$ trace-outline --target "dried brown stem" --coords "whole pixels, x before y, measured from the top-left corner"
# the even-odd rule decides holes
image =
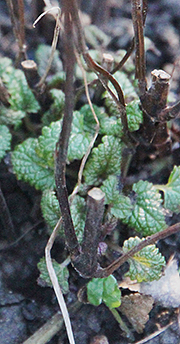
[[[136,75],[135,75],[138,80],[139,85],[139,89],[140,95],[144,94],[146,90],[146,80],[145,76],[146,74],[145,61],[144,40],[144,25],[143,14],[143,10],[146,11],[143,7],[142,2],[141,0],[132,0],[132,17],[135,36],[135,46],[136,56],[135,61]]]
[[[35,89],[36,85],[39,81],[40,77],[37,70],[37,64],[32,60],[24,60],[26,61],[22,61],[21,64],[22,67],[28,84],[31,89]]]
[[[68,199],[68,194],[66,186],[66,177],[65,179],[66,167],[67,153],[73,115],[74,103],[74,87],[73,83],[75,58],[74,53],[73,39],[72,30],[72,25],[71,18],[69,12],[69,2],[64,0],[62,3],[63,7],[62,7],[64,14],[64,36],[65,62],[66,81],[65,86],[65,105],[63,121],[62,128],[56,150],[55,176],[57,192],[57,195],[61,211],[67,244],[67,246],[71,254],[71,256],[75,255],[76,257],[79,253],[79,246],[72,221]]]
[[[85,224],[83,240],[82,247],[82,252],[80,256],[74,263],[75,267],[83,277],[87,278],[92,276],[96,271],[98,266],[97,259],[97,252],[101,234],[101,229],[104,210],[104,206],[105,194],[98,188],[95,187],[88,192],[87,205],[87,212]]]
[[[164,121],[168,121],[175,118],[180,117],[180,101],[178,101],[175,105],[168,107],[163,110],[162,111],[159,115],[159,120],[163,122]]]
[[[149,245],[155,244],[156,242],[165,238],[180,231],[180,223],[175,224],[169,227],[163,231],[159,232],[147,237],[143,240],[141,242],[126,253],[125,253],[106,268],[105,268],[98,272],[97,270],[97,274],[96,277],[106,277],[113,273],[116,270],[130,258],[145,247]]]

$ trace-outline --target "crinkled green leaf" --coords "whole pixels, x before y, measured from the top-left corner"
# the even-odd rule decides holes
[[[47,165],[47,161],[37,155],[36,151],[38,143],[38,139],[29,138],[21,144],[17,146],[12,155],[12,162],[14,171],[18,178],[28,182],[37,189],[45,190],[46,189],[53,189],[55,185],[54,174],[54,170]]]
[[[128,276],[133,280],[137,280],[137,282],[146,282],[156,280],[160,278],[161,277],[162,269],[166,264],[165,259],[160,253],[158,247],[157,249],[155,245],[149,245],[144,248],[140,251],[135,254],[132,258],[128,259],[130,266],[128,273],[126,273],[126,276]],[[127,252],[135,246],[139,244],[143,239],[137,237],[133,238],[130,238],[124,242],[123,248],[123,252],[126,253]]]
[[[103,184],[101,188],[101,189],[105,194],[105,204],[112,204],[112,205],[117,202],[119,197],[120,193],[118,189],[118,177],[114,176],[115,175],[110,175],[104,182],[103,180]]]
[[[119,109],[113,99],[106,93],[105,102],[106,107],[108,108],[109,112],[109,113],[113,116],[109,118],[105,118],[102,122],[102,130],[107,132],[107,134],[111,134],[120,137],[122,137],[123,133],[123,129],[121,121]],[[140,125],[143,121],[143,117],[142,112],[139,107],[139,100],[135,99],[126,105],[126,111],[127,117],[128,127],[131,132],[138,130]]]
[[[121,302],[121,293],[119,289],[117,281],[114,276],[111,275],[106,278],[93,278],[87,285],[87,293],[88,301],[92,304],[96,306],[100,305],[103,301],[109,308],[115,308],[120,306]]]
[[[99,144],[98,147],[93,149],[92,154],[89,160],[86,165],[84,172],[84,174],[85,182],[90,185],[98,185],[100,182],[108,177],[108,175],[113,174],[119,173],[120,169],[121,155],[121,145],[120,140],[116,138],[113,136],[104,136],[102,140],[103,143]]]
[[[16,69],[10,66],[10,67],[6,68],[5,72],[2,75],[2,79],[6,86],[10,95],[9,102],[11,105],[11,109],[15,111],[22,111],[32,113],[36,113],[40,108],[40,107],[38,103],[28,85],[24,74],[21,70]]]
[[[10,108],[6,108],[5,106],[1,105],[0,108],[0,123],[2,124],[11,125],[15,125],[15,129],[16,128],[21,124],[21,119],[25,117],[25,115],[26,115],[24,111],[17,111],[13,110]]]
[[[67,294],[69,291],[69,283],[68,285],[69,272],[66,266],[62,266],[64,265],[62,264],[57,263],[54,259],[52,261],[53,267],[55,271],[58,281],[59,284],[62,291],[62,293]],[[52,283],[49,276],[46,265],[45,258],[43,258],[45,257],[41,258],[39,264],[38,262],[37,266],[40,272],[40,279],[42,279],[47,285],[48,286],[52,287]]]
[[[58,141],[61,128],[62,121],[60,120],[61,121],[52,122],[50,126],[48,128],[47,126],[43,127],[42,131],[42,135],[40,135],[38,139],[38,143],[36,147],[36,152],[40,158],[41,157],[44,161],[45,160],[47,165],[51,168],[53,169],[54,167],[54,153],[57,141]]]
[[[118,191],[118,180],[116,176],[111,175],[104,181],[102,186],[101,188],[102,190],[105,194],[105,203],[111,205],[111,214],[118,218],[122,220],[128,220],[132,213],[133,207],[130,198],[123,195]]]
[[[0,162],[1,160],[5,154],[10,148],[11,138],[12,137],[10,132],[6,125],[0,125]]]
[[[133,205],[133,209],[131,217],[129,218],[128,225],[134,228],[143,235],[150,235],[166,228],[167,227],[164,216],[162,206],[162,202],[161,197],[159,193],[153,185],[153,184],[146,181],[141,181],[133,185],[133,190],[135,193]]]
[[[140,125],[143,121],[143,116],[142,112],[139,107],[139,100],[134,100],[127,104],[126,109],[128,125],[128,127],[131,132],[136,131],[139,129]]]
[[[111,214],[115,216],[117,218],[121,220],[126,223],[127,223],[132,213],[133,207],[133,206],[129,197],[123,195],[119,195],[118,201],[115,203],[111,209]]]
[[[121,121],[121,118],[116,118],[115,116],[107,117],[107,116],[103,119],[101,120],[100,125],[101,125],[100,129],[100,133],[107,135],[113,135],[113,136],[121,138],[123,135],[123,129]]]
[[[83,116],[84,117],[84,121],[83,125],[84,131],[85,131],[89,132],[92,136],[95,134],[96,126],[97,124],[94,118],[93,114],[89,105],[87,104],[83,106],[82,106],[80,110],[79,111]],[[99,107],[94,104],[93,103],[93,108],[98,119],[100,123],[107,115],[102,107]]]
[[[52,190],[45,190],[42,195],[41,204],[41,208],[43,216],[45,220],[52,230],[55,227],[61,215],[58,201],[54,191]],[[64,234],[64,231],[63,232]]]
[[[80,111],[75,111],[73,115],[73,120],[71,134],[69,141],[68,152],[68,160],[71,161],[76,159],[80,160],[86,152],[90,143],[92,139],[92,135],[87,131],[84,130],[84,115],[79,112]]]
[[[38,65],[38,71],[41,76],[45,74],[44,73],[46,69],[49,58],[51,54],[51,47],[50,45],[40,44],[37,49],[35,55]],[[59,57],[59,52],[56,50],[54,54],[53,59],[51,66],[50,72],[54,74],[59,72],[64,69],[62,67],[62,62]]]
[[[85,224],[86,212],[86,205],[85,200],[81,197],[77,195],[73,198],[73,200],[70,207],[71,213],[72,218],[76,234],[79,242],[81,242],[83,238],[84,228]]]
[[[173,212],[178,213],[180,212],[180,166],[174,166],[173,170],[170,175],[168,182],[166,185],[158,185],[157,187],[158,189],[163,191],[164,193],[164,206],[167,210],[168,209]]]

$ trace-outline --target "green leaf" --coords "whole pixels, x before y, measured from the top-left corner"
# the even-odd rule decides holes
[[[58,281],[59,284],[63,294],[67,294],[69,291],[69,283],[68,285],[69,272],[67,268],[67,267],[62,264],[57,263],[55,260],[52,260],[53,267],[55,271]],[[40,272],[40,279],[42,279],[47,285],[48,286],[52,287],[52,283],[50,279],[49,274],[47,270],[45,258],[41,258],[39,264],[38,262],[37,266]]]
[[[6,57],[1,57],[0,60],[0,77],[2,77],[4,73],[5,73],[8,68],[8,67],[12,67],[12,60]]]
[[[50,190],[45,190],[42,195],[41,204],[41,208],[43,216],[45,220],[52,230],[55,227],[61,215],[58,201],[54,191]],[[64,230],[63,233],[61,234],[64,234]]]
[[[64,108],[65,99],[65,95],[64,94],[61,90],[55,89],[51,89],[50,93],[52,97],[53,101],[52,105],[51,105],[49,110],[44,114],[42,120],[43,124],[48,126],[52,122],[59,120],[62,116]]]
[[[111,309],[112,308],[116,308],[120,306],[121,304],[121,294],[116,278],[112,275],[110,275],[106,278],[104,278],[103,289],[103,301],[106,305],[108,307]]]
[[[10,149],[11,137],[12,137],[10,132],[6,125],[0,125],[0,162],[1,160],[4,156],[7,150],[8,151]]]
[[[43,44],[39,44],[38,49],[37,48],[35,56],[38,64],[38,71],[41,76],[45,74],[44,73],[46,69],[49,58],[51,54],[51,46]],[[59,72],[63,70],[62,65],[62,63],[59,57],[59,52],[56,50],[54,54],[50,72],[54,74]]]
[[[87,285],[87,291],[88,301],[92,304],[96,306],[100,305],[102,303],[103,291],[103,279],[97,278],[93,278]]]
[[[11,125],[15,125],[15,129],[16,128],[21,124],[21,119],[25,117],[25,115],[26,115],[24,111],[17,111],[13,110],[10,108],[6,108],[5,106],[1,105],[0,108],[0,123],[2,124]]]
[[[84,121],[83,125],[84,131],[85,131],[89,133],[93,136],[95,133],[97,123],[96,122],[94,118],[93,114],[89,105],[87,104],[83,106],[82,106],[80,110],[78,111],[83,115]],[[93,103],[93,108],[97,117],[100,122],[101,124],[101,122],[107,115],[102,107],[99,107],[94,104]]]
[[[3,81],[7,87],[10,95],[9,102],[11,105],[11,109],[15,111],[20,111],[32,113],[36,113],[40,108],[40,107],[38,103],[28,85],[24,74],[21,70],[16,69],[10,66],[11,67],[6,68],[5,72],[3,73],[2,78]]]
[[[103,143],[99,144],[98,147],[93,149],[92,154],[89,160],[86,165],[84,172],[85,182],[90,185],[98,185],[101,181],[105,179],[111,174],[119,174],[120,169],[121,155],[121,144],[120,140],[112,136],[104,136],[102,139]]]
[[[166,185],[157,185],[156,187],[164,192],[164,207],[169,210],[173,212],[178,213],[180,212],[180,166],[174,166],[173,170],[170,175],[168,182]]]
[[[125,73],[121,71],[117,71],[114,75],[115,78],[121,87],[124,94],[125,99],[129,97],[130,96],[132,100],[132,97],[136,99],[138,98],[134,88],[132,84],[129,79]],[[115,92],[114,88],[109,82],[109,87],[111,88],[113,92]]]
[[[86,25],[84,28],[84,32],[86,40],[87,43],[95,49],[96,49],[100,46],[98,45],[107,46],[110,40],[110,38],[100,29],[95,25]]]
[[[143,121],[143,116],[142,112],[139,107],[139,100],[134,100],[127,104],[126,109],[128,125],[130,132],[137,131],[139,129],[140,125]]]
[[[159,252],[159,249],[154,245],[150,245],[141,250],[141,251],[137,252],[132,258],[128,259],[130,266],[128,273],[126,273],[126,276],[128,276],[133,280],[137,280],[139,283],[144,281],[145,282],[156,280],[160,278],[161,276],[163,266],[167,265],[166,264],[165,259]],[[135,246],[139,244],[143,239],[141,239],[137,237],[133,238],[130,238],[124,242],[123,248],[123,252],[126,253],[127,252]]]
[[[68,160],[71,161],[76,159],[78,160],[82,159],[83,155],[85,154],[92,139],[92,135],[87,131],[84,130],[84,115],[78,111],[73,112],[73,120],[71,132],[68,149]]]
[[[14,171],[18,178],[28,182],[37,189],[45,190],[46,189],[53,189],[55,185],[54,174],[54,170],[50,168],[45,160],[37,155],[36,151],[38,143],[38,139],[29,138],[21,144],[17,146],[12,154],[12,162]]]
[[[113,135],[113,136],[121,138],[123,135],[123,129],[122,125],[121,118],[117,118],[114,116],[109,117],[105,116],[103,120],[101,120],[100,125],[101,125],[100,129],[100,133],[107,135]]]
[[[115,136],[122,137],[123,133],[123,129],[120,116],[120,113],[116,103],[114,101],[108,94],[105,99],[105,104],[108,109],[111,116],[110,118],[105,117],[101,124],[102,126],[102,131],[107,133],[108,135],[111,134]],[[139,107],[139,99],[138,101],[137,99],[132,101],[126,105],[126,110],[128,126],[130,132],[137,131],[139,128],[143,120],[143,117],[142,112]]]
[[[126,220],[127,221],[130,216],[131,216],[133,208],[130,198],[123,195],[119,193],[118,188],[118,180],[116,176],[115,176],[110,175],[104,182],[101,188],[102,190],[105,194],[105,203],[111,205],[111,209],[110,210],[112,215],[122,220]]]
[[[77,195],[73,198],[73,200],[70,207],[71,213],[72,218],[76,234],[79,242],[82,242],[84,230],[86,214],[86,204],[85,200],[81,197]]]
[[[52,122],[50,126],[48,128],[47,126],[43,127],[42,131],[42,135],[40,135],[38,139],[38,143],[36,147],[36,152],[39,157],[42,158],[51,169],[54,169],[54,155],[56,144],[59,138],[59,133],[60,135],[62,121],[60,120],[61,121]]]
[[[114,276],[111,275],[106,278],[93,278],[87,285],[87,293],[88,301],[92,304],[96,306],[100,305],[103,301],[109,308],[115,308],[120,306],[121,302],[121,293],[119,289],[117,281]]]
[[[133,185],[133,190],[135,194],[133,202],[133,209],[132,214],[128,221],[128,225],[134,228],[143,235],[150,235],[166,228],[167,227],[164,216],[163,212],[162,203],[161,197],[159,193],[153,185],[153,184],[146,181],[141,181]]]

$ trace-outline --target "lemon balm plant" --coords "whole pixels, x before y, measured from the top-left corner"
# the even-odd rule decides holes
[[[55,227],[62,215],[62,222],[58,235],[64,236],[72,264],[81,277],[93,279],[87,285],[88,301],[97,306],[103,301],[111,309],[118,307],[121,302],[121,295],[116,279],[111,274],[125,262],[129,261],[129,270],[126,275],[140,282],[148,282],[159,278],[166,261],[154,243],[180,230],[180,223],[168,227],[165,215],[167,211],[178,213],[180,208],[180,166],[172,166],[172,171],[166,185],[155,185],[146,180],[140,180],[127,187],[126,178],[131,158],[140,146],[147,154],[150,148],[156,156],[163,156],[164,148],[168,144],[167,121],[176,116],[179,109],[179,102],[170,108],[166,105],[169,86],[169,75],[162,71],[152,71],[152,88],[147,89],[145,74],[144,41],[143,29],[147,10],[147,2],[132,1],[132,14],[135,36],[129,49],[122,61],[118,63],[114,70],[110,71],[94,61],[87,50],[78,13],[78,6],[75,0],[62,1],[62,12],[64,16],[64,72],[60,60],[55,56],[59,71],[49,82],[45,83],[43,89],[30,82],[32,70],[24,75],[22,71],[15,69],[9,59],[1,59],[0,64],[0,71],[3,84],[7,92],[7,98],[1,108],[0,131],[3,138],[0,144],[0,157],[2,158],[10,146],[11,135],[7,126],[16,130],[23,122],[29,131],[29,137],[15,147],[11,155],[14,172],[18,179],[23,180],[42,192],[41,208],[44,217],[51,230]],[[83,58],[86,65],[98,78],[95,83],[101,82],[103,89],[99,100],[103,101],[103,105],[92,104],[99,124],[98,136],[83,171],[83,179],[73,197],[67,193],[66,176],[74,162],[81,161],[91,145],[97,129],[97,123],[88,103],[78,109],[75,102],[76,91],[74,85],[74,74],[77,51]],[[133,236],[125,240],[121,249],[122,255],[108,266],[101,266],[100,245],[117,227],[117,222],[133,230]],[[135,71],[138,87],[120,69],[130,55],[135,48]],[[68,292],[68,276],[67,266],[53,262],[64,294]],[[42,130],[40,135],[33,129],[32,114],[42,114],[41,124]],[[43,260],[39,265],[42,278],[47,279]],[[44,111],[44,106],[48,97],[49,107]],[[57,89],[54,85],[63,85],[62,89]],[[42,90],[45,98],[42,97]]]

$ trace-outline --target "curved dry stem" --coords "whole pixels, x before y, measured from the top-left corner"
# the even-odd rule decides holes
[[[96,128],[95,133],[92,139],[84,156],[81,163],[78,174],[78,181],[77,185],[73,191],[73,192],[70,199],[72,202],[72,198],[78,193],[82,180],[82,176],[85,165],[90,153],[92,148],[93,148],[95,142],[98,135],[100,126],[98,118],[95,112],[90,98],[88,86],[85,69],[84,68],[81,62],[80,57],[77,52],[75,52],[76,58],[79,66],[82,72],[83,77],[86,96],[91,110],[94,118],[96,122]]]
[[[36,87],[41,88],[44,84],[46,78],[48,74],[51,67],[53,61],[54,55],[57,45],[59,34],[61,27],[60,19],[61,13],[61,11],[59,7],[52,7],[44,12],[37,18],[33,24],[33,27],[37,26],[36,25],[42,17],[48,13],[50,13],[52,12],[52,15],[56,20],[56,24],[55,26],[53,39],[51,48],[51,52],[46,68],[45,72],[36,86]],[[52,11],[55,9],[58,10],[57,15],[57,17],[56,18],[54,14]]]
[[[54,269],[53,266],[51,258],[51,250],[57,234],[62,221],[62,217],[57,223],[49,239],[45,249],[45,254],[47,269],[53,286],[62,314],[65,324],[69,341],[70,344],[75,344],[72,328],[67,308],[62,292],[60,288],[56,274]]]

